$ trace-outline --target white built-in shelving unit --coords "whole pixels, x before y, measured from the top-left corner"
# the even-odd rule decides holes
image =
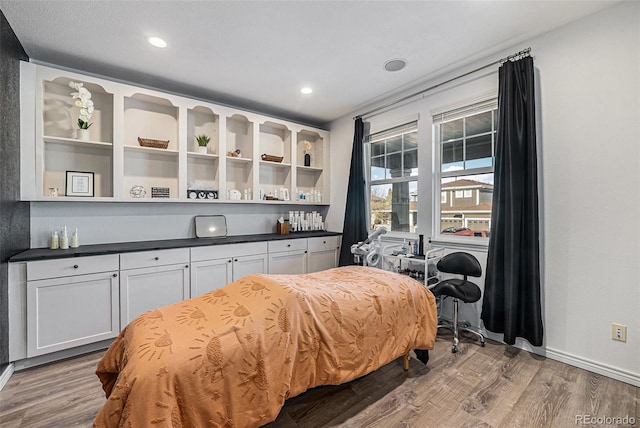
[[[282,204],[300,203],[329,204],[329,131],[254,113],[190,98],[30,63],[21,63],[21,199],[32,201],[56,201],[177,202],[217,203],[222,202]],[[70,81],[81,82],[91,92],[95,107],[87,140],[78,138],[76,126],[79,110],[71,96]],[[65,196],[67,170],[94,173],[94,197]],[[216,190],[219,199],[191,199],[189,190]],[[167,148],[141,147],[138,138],[170,141]],[[209,136],[210,140],[205,153],[200,152],[195,137],[202,134]],[[152,188],[169,189],[169,198],[152,198]],[[134,198],[130,191],[135,186],[142,186],[146,192],[143,198]],[[305,142],[310,144],[311,165],[304,166]],[[261,160],[264,154],[283,158],[281,162]],[[50,196],[50,188],[58,188],[58,196]],[[273,196],[271,200],[260,199],[261,194]]]

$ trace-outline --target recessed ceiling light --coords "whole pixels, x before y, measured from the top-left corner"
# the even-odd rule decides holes
[[[300,89],[300,92],[303,94],[310,94],[314,91],[309,87],[304,87]]]
[[[167,44],[164,40],[158,37],[152,36],[151,37],[147,37],[147,41],[153,46],[160,48],[164,48],[168,45]]]
[[[386,62],[385,62],[384,66],[385,70],[392,72],[401,70],[402,69],[406,66],[407,62],[405,60],[401,59],[393,59]]]

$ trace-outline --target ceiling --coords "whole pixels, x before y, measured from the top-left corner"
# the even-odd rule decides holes
[[[616,1],[470,1],[145,1],[80,1],[0,0],[0,7],[31,59],[210,100],[320,126],[344,115],[358,113],[373,103],[479,59],[513,47],[514,51],[527,47],[519,45],[532,37],[612,5]],[[402,70],[393,72],[384,71],[383,64],[393,58],[405,59],[408,65]],[[168,42],[166,49],[153,48],[144,39],[150,35],[158,35]],[[308,96],[300,93],[302,86],[310,86],[314,92]]]

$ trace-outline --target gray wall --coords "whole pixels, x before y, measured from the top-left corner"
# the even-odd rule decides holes
[[[19,202],[20,180],[19,182],[20,128],[19,94],[20,87],[19,61],[29,59],[2,12],[0,10],[0,374],[9,361],[8,350],[9,345],[8,326],[8,268],[7,261],[12,255],[29,248],[30,222],[30,208],[27,202]]]

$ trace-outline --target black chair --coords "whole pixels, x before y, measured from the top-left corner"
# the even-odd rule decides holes
[[[431,289],[434,295],[442,299],[449,297],[453,297],[453,322],[439,321],[438,328],[445,328],[453,331],[454,336],[452,348],[452,352],[456,354],[459,341],[458,336],[459,330],[466,331],[479,337],[481,346],[485,347],[485,338],[480,332],[475,330],[466,322],[458,322],[458,304],[460,300],[466,303],[472,303],[478,301],[481,296],[481,290],[476,284],[467,280],[467,276],[480,277],[482,274],[482,269],[478,261],[473,255],[463,252],[455,252],[442,257],[437,264],[437,269],[441,272],[462,275],[463,279],[455,278],[447,279],[440,282]]]

